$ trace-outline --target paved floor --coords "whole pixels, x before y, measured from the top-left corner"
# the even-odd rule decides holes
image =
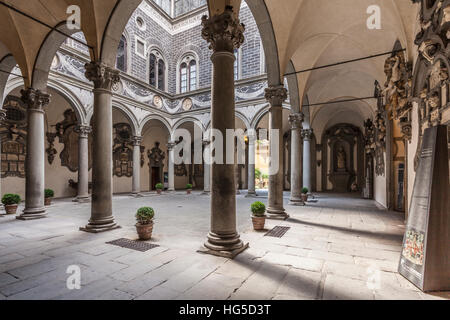
[[[264,237],[264,232],[253,232],[248,208],[254,200],[238,195],[238,223],[242,238],[250,243],[250,248],[234,260],[227,259],[196,253],[209,231],[209,197],[195,193],[190,196],[179,193],[159,196],[151,194],[137,199],[126,196],[114,196],[114,214],[122,229],[95,235],[77,231],[89,218],[89,204],[74,204],[69,199],[56,201],[48,210],[48,218],[35,221],[19,221],[10,216],[0,217],[0,300],[5,299],[431,299],[450,298],[449,293],[424,295],[396,272],[404,227],[402,215],[377,209],[374,202],[341,195],[320,194],[317,202],[304,207],[287,206],[288,197],[286,193],[286,207],[292,218],[284,222],[269,220],[267,229],[279,225],[292,227],[283,238]],[[161,247],[143,253],[106,244],[106,242],[120,238],[135,239],[134,213],[140,206],[151,206],[157,211],[153,242]],[[74,277],[67,273],[69,266],[77,266],[81,271],[81,290],[68,290]],[[263,191],[260,200],[268,203]]]

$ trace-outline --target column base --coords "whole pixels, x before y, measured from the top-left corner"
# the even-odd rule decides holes
[[[249,247],[248,243],[244,244],[237,233],[220,235],[210,232],[208,236],[208,241],[197,252],[205,254],[208,254],[222,257],[232,259],[244,251]]]
[[[257,193],[255,192],[248,192],[246,196],[244,197],[249,198],[254,198],[258,197]]]
[[[87,203],[91,201],[91,199],[88,195],[88,197],[78,197],[72,200],[73,202],[82,203]]]
[[[140,193],[131,193],[131,195],[129,196],[136,198],[140,198],[144,196]]]
[[[279,209],[272,208],[268,208],[267,211],[267,219],[274,220],[286,220],[290,217],[283,208]]]
[[[236,195],[240,195],[241,194],[240,190],[237,189],[236,191]]]
[[[25,209],[21,215],[16,217],[17,220],[21,220],[25,221],[30,220],[34,220],[44,218],[48,217],[47,216],[47,214],[45,208],[36,208],[32,209]]]
[[[120,226],[115,223],[113,219],[106,219],[102,221],[89,221],[89,224],[84,227],[80,227],[80,231],[91,233],[100,233],[109,231],[121,228]]]
[[[204,191],[200,194],[202,195],[209,196],[211,195],[211,192],[209,191]]]
[[[301,198],[298,198],[294,197],[290,199],[289,205],[294,206],[304,206],[306,205]]]

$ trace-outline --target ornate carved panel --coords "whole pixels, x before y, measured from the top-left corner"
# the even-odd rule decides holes
[[[113,160],[113,174],[119,177],[132,177],[133,173],[133,141],[132,130],[130,125],[126,123],[119,123],[114,125],[113,129],[114,133]]]
[[[3,108],[6,114],[5,119],[1,123],[2,125],[0,129],[1,145],[1,177],[16,177],[25,178],[26,141],[27,137],[27,116],[26,107],[23,103],[20,98],[13,96],[8,96],[5,101]]]

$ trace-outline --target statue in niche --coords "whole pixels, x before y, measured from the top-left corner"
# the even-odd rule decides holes
[[[337,167],[338,171],[346,171],[346,154],[344,149],[342,146],[338,149],[337,158]]]
[[[114,125],[113,129],[114,129],[113,163],[113,174],[119,177],[132,177],[133,169],[133,151],[132,130],[130,125],[126,123],[119,123]]]

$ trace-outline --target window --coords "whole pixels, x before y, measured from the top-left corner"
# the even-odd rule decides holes
[[[126,37],[122,35],[121,39],[120,40],[118,50],[116,62],[116,68],[121,71],[123,72],[127,72],[127,64],[128,52],[127,54],[128,46]]]
[[[166,90],[166,64],[160,52],[156,50],[152,50],[149,57],[149,84],[163,91]]]
[[[186,93],[187,91],[187,65],[186,63],[182,63],[180,69],[180,89],[181,93]]]
[[[181,63],[179,67],[179,93],[185,93],[189,91],[193,91],[198,89],[198,67],[196,58],[192,54],[188,54],[183,58]]]
[[[239,59],[240,57],[240,53],[238,49],[235,49],[234,52],[235,57],[234,68],[234,81],[239,80],[240,76],[240,63]]]
[[[195,60],[191,60],[190,64],[189,65],[190,76],[189,79],[190,87],[190,91],[193,91],[197,89],[197,64]]]
[[[142,58],[146,58],[145,54],[146,48],[145,42],[142,39],[136,38],[136,54],[142,57]]]

